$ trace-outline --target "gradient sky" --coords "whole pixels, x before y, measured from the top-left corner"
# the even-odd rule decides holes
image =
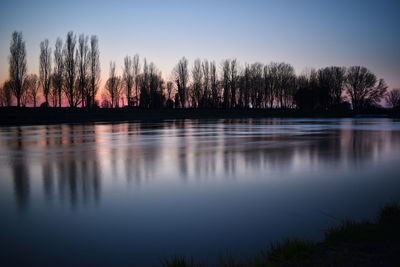
[[[331,65],[347,66],[356,65],[364,65],[388,82],[389,88],[400,87],[400,1],[306,0],[293,1],[287,0],[265,1],[90,1],[83,0],[76,1],[24,1],[14,0],[0,2],[0,83],[8,78],[8,57],[11,34],[14,30],[21,31],[26,42],[28,66],[28,73],[38,73],[39,43],[47,37],[53,48],[57,37],[65,38],[67,32],[71,30],[77,34],[84,33],[88,35],[95,34],[99,37],[100,55],[103,83],[108,75],[108,65],[111,60],[116,62],[118,72],[122,73],[123,58],[127,55],[139,54],[141,58],[146,57],[148,61],[153,61],[162,72],[164,78],[168,79],[175,64],[183,55],[189,59],[191,65],[196,58],[215,60],[218,64],[225,58],[237,58],[241,64],[257,62],[268,63],[272,61],[282,61],[292,64],[298,74],[310,67],[318,68]]]

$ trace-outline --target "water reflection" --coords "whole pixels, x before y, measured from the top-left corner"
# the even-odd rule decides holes
[[[37,184],[41,179],[42,189],[34,187],[47,205],[56,199],[72,208],[99,203],[102,189],[107,192],[114,184],[124,184],[139,187],[144,183],[191,182],[221,179],[235,180],[268,179],[269,173],[276,172],[283,178],[288,176],[293,172],[299,172],[326,165],[342,168],[354,168],[395,156],[400,146],[399,122],[388,120],[378,120],[370,121],[345,119],[345,120],[228,120],[213,122],[186,120],[172,121],[160,123],[134,123],[36,126],[3,128],[0,137],[0,163],[11,170],[16,204],[19,210],[26,210],[29,203],[32,183]]]
[[[19,126],[13,136],[16,144],[10,144],[16,152],[18,152],[19,157],[12,161],[12,172],[13,176],[15,197],[17,205],[20,210],[24,210],[27,207],[29,195],[29,173],[28,166],[25,161],[25,157],[23,151],[23,131]]]

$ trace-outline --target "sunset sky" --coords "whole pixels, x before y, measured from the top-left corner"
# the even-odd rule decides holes
[[[141,58],[146,57],[148,61],[153,61],[162,72],[165,79],[169,79],[172,69],[180,58],[184,56],[188,58],[191,65],[196,58],[215,60],[218,65],[224,58],[237,58],[240,63],[283,61],[294,65],[297,74],[308,68],[318,68],[331,65],[347,66],[356,65],[364,65],[388,82],[389,88],[400,87],[400,1],[372,1],[326,0],[316,1],[306,0],[292,1],[286,0],[264,1],[114,1],[26,1],[14,0],[0,2],[0,83],[8,78],[8,57],[11,34],[14,30],[22,31],[27,48],[28,73],[38,73],[39,43],[47,37],[53,49],[57,36],[64,40],[68,31],[73,30],[78,36],[81,32],[90,35],[94,34],[99,37],[100,55],[103,83],[108,75],[108,65],[111,60],[116,62],[118,72],[122,73],[123,58],[127,55],[139,54]]]

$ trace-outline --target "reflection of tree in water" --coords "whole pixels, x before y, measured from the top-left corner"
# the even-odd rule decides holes
[[[245,169],[270,171],[275,169],[279,170],[290,169],[295,158],[303,162],[311,164],[319,164],[324,161],[332,164],[355,163],[374,159],[374,156],[381,154],[385,146],[389,144],[400,144],[399,133],[395,131],[383,131],[361,130],[349,127],[342,129],[340,123],[335,127],[324,128],[319,130],[303,129],[301,133],[288,131],[281,133],[275,133],[269,129],[268,124],[285,128],[286,121],[270,121],[262,123],[256,121],[251,123],[229,120],[216,124],[216,127],[210,128],[206,131],[214,130],[213,137],[206,138],[209,133],[199,135],[193,140],[195,151],[194,156],[191,160],[194,166],[193,173],[196,177],[208,177],[204,170],[214,170],[211,176],[215,176],[216,168],[210,168],[210,158],[212,163],[222,165],[224,177],[230,177],[239,171],[238,166],[241,161]],[[185,151],[187,143],[183,142],[177,151]],[[219,138],[222,144],[216,145],[212,142]],[[186,158],[186,153],[180,153],[181,157]],[[221,126],[223,131],[217,132]],[[205,138],[211,143],[204,142]],[[190,171],[186,170],[185,175]],[[254,126],[262,126],[261,128]]]
[[[27,207],[29,200],[29,173],[27,159],[34,160],[39,158],[29,156],[31,146],[39,147],[44,197],[49,202],[57,195],[63,203],[68,202],[73,207],[99,201],[101,189],[101,163],[111,164],[111,172],[116,175],[120,174],[118,168],[122,167],[127,181],[134,179],[137,185],[146,180],[163,177],[167,171],[164,167],[169,166],[183,179],[191,177],[199,178],[232,177],[245,171],[258,171],[262,174],[268,175],[269,170],[283,170],[292,168],[296,158],[306,167],[310,164],[318,164],[325,162],[336,164],[365,162],[377,158],[388,149],[400,146],[400,131],[370,130],[361,130],[356,127],[341,127],[340,123],[334,127],[323,127],[318,131],[303,129],[299,132],[284,131],[276,132],[268,125],[285,127],[284,123],[277,121],[227,121],[212,123],[201,121],[179,121],[159,123],[133,123],[104,126],[115,135],[98,136],[95,129],[105,129],[94,125],[61,125],[44,127],[44,135],[40,136],[41,131],[34,139],[25,138],[26,134],[32,134],[29,129],[19,127],[13,130],[14,138],[8,143],[9,149],[16,153],[11,155],[11,172],[13,176],[16,203],[21,210]],[[99,158],[100,151],[108,151],[107,157]],[[106,138],[106,143],[99,141]]]
[[[175,125],[178,130],[178,133],[181,132],[181,134],[178,134],[179,139],[178,150],[178,164],[180,173],[180,177],[184,180],[186,180],[188,175],[188,162],[187,155],[188,157],[188,152],[187,148],[188,146],[186,138],[187,138],[189,127],[190,122],[188,121],[183,120],[179,120],[174,122]]]
[[[118,153],[111,154],[115,161],[121,160],[125,170],[125,177],[128,182],[134,179],[136,184],[140,185],[143,180],[147,181],[153,179],[157,170],[159,169],[159,162],[161,159],[159,151],[161,145],[160,141],[159,130],[163,130],[163,125],[159,124],[145,123],[130,123],[122,125],[127,128],[127,136],[126,140],[121,137],[119,140],[120,144],[118,144]]]
[[[100,191],[100,178],[96,150],[91,146],[96,144],[96,137],[94,133],[92,125],[60,125],[54,127],[56,131],[51,134],[46,130],[46,145],[43,149],[47,152],[43,154],[42,161],[43,185],[45,194],[49,201],[54,194],[54,179],[57,177],[59,196],[61,200],[68,198],[72,208],[78,205],[86,204],[91,201],[98,202]],[[56,173],[53,172],[56,168]]]
[[[29,197],[29,171],[27,165],[25,161],[25,157],[23,139],[22,139],[24,135],[22,127],[17,127],[16,132],[15,139],[16,137],[15,144],[11,145],[16,147],[14,149],[17,153],[17,157],[12,160],[12,172],[14,184],[14,189],[16,201],[17,205],[20,210],[24,210],[27,208]]]

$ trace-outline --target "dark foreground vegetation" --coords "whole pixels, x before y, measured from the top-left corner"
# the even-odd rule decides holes
[[[253,258],[246,261],[239,261],[233,257],[221,258],[221,260],[212,266],[321,266],[400,266],[400,206],[395,203],[385,205],[380,211],[376,219],[369,221],[356,222],[352,221],[344,221],[341,225],[333,227],[325,231],[325,237],[323,241],[315,243],[315,242],[293,239],[271,244],[269,250],[261,252]],[[197,262],[192,258],[176,256],[175,257],[161,261],[161,265],[170,267],[181,266],[210,266],[199,262]]]
[[[178,119],[248,119],[252,118],[256,119],[269,118],[323,118],[368,117],[383,117],[400,118],[400,114],[399,110],[389,109],[382,109],[366,110],[362,113],[357,113],[351,110],[343,111],[324,111],[318,112],[290,109],[209,109],[194,108],[180,109],[145,109],[137,107],[128,107],[116,109],[110,108],[87,109],[73,108],[34,108],[0,107],[0,125],[6,126],[19,125],[30,125],[47,124],[70,123],[114,122],[129,121],[158,121]]]

